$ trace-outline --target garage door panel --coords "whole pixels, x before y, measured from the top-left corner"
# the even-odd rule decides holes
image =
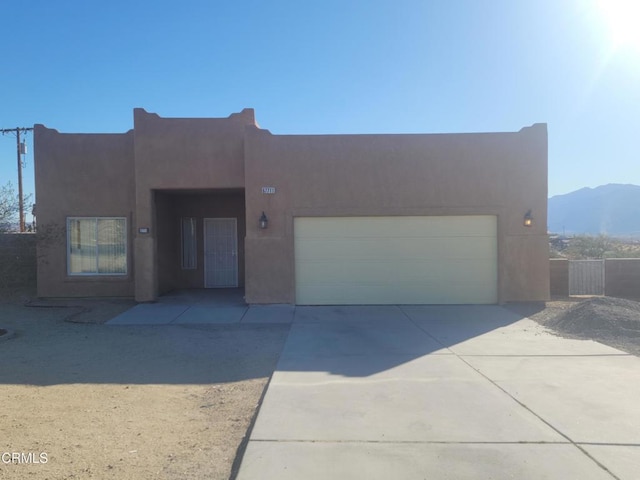
[[[348,262],[330,260],[332,261],[306,262],[301,266],[297,280],[297,285],[311,285],[318,283],[336,284],[348,282],[354,284],[385,284],[415,282],[465,282],[464,277],[475,278],[481,277],[485,272],[493,272],[494,264],[492,260],[451,260],[441,261],[441,264],[427,260],[414,260],[404,261],[404,265],[399,265],[397,261],[388,261]]]
[[[296,258],[301,261],[308,260],[322,261],[339,258],[349,259],[354,261],[373,259],[384,257],[391,259],[436,259],[444,257],[448,258],[471,259],[481,257],[495,259],[495,237],[474,237],[473,249],[469,249],[469,237],[446,237],[446,243],[442,238],[422,237],[406,238],[408,237],[375,239],[371,238],[323,239],[314,237],[305,239],[303,244],[296,249]]]
[[[401,230],[405,236],[423,236],[427,235],[436,237],[451,236],[495,236],[496,216],[464,216],[465,223],[449,221],[453,218],[462,218],[462,216],[434,216],[428,217],[406,216],[398,216],[396,217],[302,217],[296,218],[296,235],[303,237],[335,238],[335,234],[339,233],[341,237],[366,237],[379,238],[388,237],[395,238]]]
[[[294,220],[296,279],[296,303],[301,304],[389,304],[406,303],[410,304],[431,303],[495,303],[497,299],[497,221],[495,216],[406,217],[344,217],[298,218]]]
[[[481,304],[487,302],[481,288],[475,293],[470,294],[477,285],[449,285],[437,283],[435,284],[416,284],[396,285],[391,288],[387,285],[344,285],[339,289],[326,285],[318,285],[311,287],[301,287],[297,294],[297,303],[302,304],[323,304],[328,305],[363,304]]]

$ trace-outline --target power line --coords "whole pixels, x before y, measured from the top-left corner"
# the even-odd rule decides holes
[[[20,228],[20,232],[25,232],[24,200],[23,194],[22,175],[22,160],[21,158],[22,154],[26,154],[26,143],[20,141],[20,134],[21,132],[25,133],[33,130],[33,128],[23,127],[15,127],[17,128],[5,129],[0,129],[0,133],[4,135],[8,133],[12,133],[16,135],[17,155],[18,181],[19,195],[19,206]]]

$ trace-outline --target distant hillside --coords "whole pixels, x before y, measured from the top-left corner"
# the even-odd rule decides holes
[[[593,188],[585,188],[563,195],[552,196],[548,201],[548,228],[550,232],[562,234],[607,234],[613,236],[627,236],[640,237],[640,186],[616,184],[610,184]]]

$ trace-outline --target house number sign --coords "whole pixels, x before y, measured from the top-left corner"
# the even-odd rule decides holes
[[[263,186],[262,189],[262,193],[265,194],[275,194],[276,192],[276,188],[274,187],[267,187]]]

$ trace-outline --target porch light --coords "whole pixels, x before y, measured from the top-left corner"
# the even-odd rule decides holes
[[[531,227],[533,222],[533,218],[531,212],[531,210],[528,210],[525,215],[523,223],[525,227]]]
[[[263,211],[259,219],[259,228],[262,229],[267,229],[268,227],[268,219],[264,211]]]

